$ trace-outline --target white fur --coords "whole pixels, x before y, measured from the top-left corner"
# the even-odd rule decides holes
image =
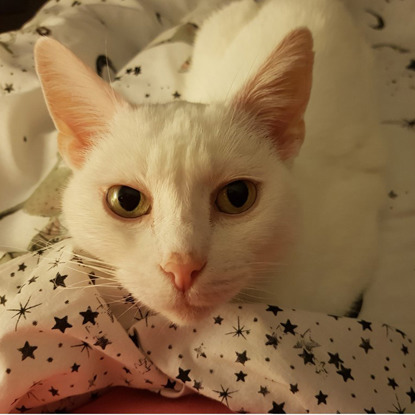
[[[232,4],[211,17],[204,25],[197,40],[185,98],[195,102],[229,101],[233,95],[258,68],[273,48],[294,28],[305,26],[313,33],[315,56],[312,93],[305,117],[306,139],[292,170],[303,212],[301,236],[292,258],[276,268],[274,282],[262,288],[269,293],[267,300],[286,305],[341,314],[345,312],[364,290],[374,272],[378,241],[378,214],[385,195],[382,172],[385,157],[383,143],[380,137],[371,67],[371,52],[341,3],[333,0],[273,0],[257,3],[247,0]]]
[[[84,166],[75,170],[64,196],[63,207],[68,228],[78,246],[115,266],[120,282],[140,301],[179,324],[185,324],[199,319],[240,292],[239,299],[273,303],[339,314],[345,313],[366,287],[373,271],[377,250],[378,212],[384,192],[381,172],[383,159],[370,75],[370,53],[343,7],[335,0],[272,0],[258,3],[244,0],[215,13],[200,30],[184,96],[190,101],[203,104],[180,103],[132,108],[119,106],[106,131],[89,151]],[[242,115],[233,113],[229,107],[231,99],[286,34],[298,26],[308,26],[313,34],[316,54],[312,95],[306,115],[306,139],[294,164],[280,161],[276,147]],[[122,220],[111,213],[105,204],[105,191],[114,184],[128,185],[144,192],[152,201],[151,213],[135,220]],[[216,211],[214,204],[215,193],[226,183],[239,178],[249,179],[259,184],[258,198],[254,206],[244,214],[228,216]],[[208,263],[186,295],[178,291],[159,266],[173,252],[191,252],[205,257]]]

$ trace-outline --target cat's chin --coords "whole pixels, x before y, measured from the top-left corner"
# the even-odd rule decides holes
[[[188,326],[195,325],[200,323],[204,320],[214,311],[214,307],[202,307],[187,305],[182,305],[170,309],[160,310],[160,313],[172,322],[178,326]]]

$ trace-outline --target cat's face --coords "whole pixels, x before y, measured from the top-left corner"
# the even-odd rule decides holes
[[[106,136],[101,138],[100,145],[91,150],[86,164],[76,172],[65,193],[63,208],[67,225],[78,246],[115,266],[119,280],[137,300],[165,315],[175,323],[186,324],[201,318],[212,311],[217,305],[229,300],[243,289],[258,287],[260,292],[265,277],[274,269],[280,253],[290,241],[295,211],[288,170],[278,157],[271,143],[251,130],[235,116],[231,123],[231,113],[222,107],[177,103],[162,106],[127,108],[116,115]],[[114,185],[124,185],[140,191],[146,199],[146,213],[135,218],[125,218],[114,212],[106,194]],[[200,260],[204,267],[192,280],[191,287],[182,291],[163,269],[174,254],[189,255]],[[255,187],[252,205],[240,213],[234,213],[236,209],[218,204],[218,196],[227,184],[242,180],[247,181]],[[251,300],[248,293],[244,300]]]
[[[300,148],[304,137],[303,115],[310,95],[313,58],[311,33],[304,28],[290,33],[275,49],[253,77],[225,103],[204,105],[185,103],[132,107],[69,51],[57,42],[46,38],[39,40],[35,50],[36,65],[48,107],[58,132],[59,151],[74,172],[64,196],[63,207],[67,226],[77,245],[115,267],[118,280],[136,299],[181,325],[201,319],[219,305],[244,290],[244,300],[261,300],[261,289],[266,290],[265,277],[269,277],[294,235],[296,210],[289,172],[289,167]]]

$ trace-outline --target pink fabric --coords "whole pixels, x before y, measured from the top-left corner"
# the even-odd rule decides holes
[[[144,390],[137,390],[120,387],[112,389],[101,397],[81,407],[74,411],[76,413],[175,413],[233,413],[224,405],[201,395],[188,395],[176,399],[164,397],[160,395]]]

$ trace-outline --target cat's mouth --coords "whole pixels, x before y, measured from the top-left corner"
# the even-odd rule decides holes
[[[177,293],[174,300],[169,303],[164,305],[163,310],[159,310],[161,314],[170,319],[174,323],[180,326],[186,326],[199,323],[203,320],[207,318],[219,307],[233,298],[236,293],[222,291],[220,295],[210,295],[206,293],[204,295],[199,292],[196,294],[191,292],[181,293]]]
[[[197,306],[189,304],[189,302],[185,300],[170,308],[166,308],[166,309],[162,311],[162,314],[169,319],[174,323],[180,326],[186,326],[199,323],[202,320],[209,316],[213,311],[215,307],[211,306]]]

